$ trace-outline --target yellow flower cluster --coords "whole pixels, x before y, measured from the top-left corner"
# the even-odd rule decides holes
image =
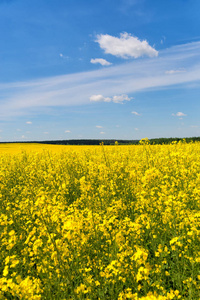
[[[200,143],[187,144],[182,142],[165,145],[150,145],[146,139],[137,146],[104,145],[85,147],[30,145],[26,146],[10,145],[8,153],[0,150],[0,299],[40,300],[45,299],[102,299],[121,300],[130,299],[139,300],[200,299]]]

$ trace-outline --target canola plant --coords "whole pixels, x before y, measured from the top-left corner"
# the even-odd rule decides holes
[[[135,300],[200,299],[200,143],[174,143],[170,145],[148,145],[148,141],[144,140],[137,146],[96,146],[84,147],[31,145],[27,146],[11,145],[0,152],[0,299],[27,299],[31,300],[54,299],[103,299],[120,300],[131,299]]]

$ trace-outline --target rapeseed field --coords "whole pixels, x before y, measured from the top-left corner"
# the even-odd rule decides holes
[[[31,300],[54,299],[104,299],[119,300],[132,299],[137,300],[200,299],[200,143],[187,144],[182,142],[165,145],[149,145],[146,139],[136,146],[96,146],[85,147],[30,145],[11,145],[0,151],[0,299],[27,299]]]

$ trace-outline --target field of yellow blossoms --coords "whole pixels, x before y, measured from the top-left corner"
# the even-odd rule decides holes
[[[4,144],[0,145],[0,299],[46,300],[89,299],[94,300],[103,299],[119,300],[132,299],[137,300],[200,299],[200,143],[189,143],[181,142],[168,145],[149,145],[146,139],[136,146],[59,146]]]

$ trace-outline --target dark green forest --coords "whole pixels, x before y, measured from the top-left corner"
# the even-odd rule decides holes
[[[98,145],[103,143],[105,145],[115,145],[117,141],[118,146],[119,145],[135,145],[139,144],[140,140],[126,140],[106,139],[73,139],[71,140],[58,140],[38,141],[27,141],[15,142],[17,141],[11,142],[0,142],[0,144],[11,143],[34,143],[45,144],[66,145]],[[185,138],[157,138],[149,139],[148,143],[153,145],[153,144],[157,145],[158,144],[169,144],[175,141],[179,142],[180,141],[184,141],[187,143],[198,141],[200,141],[200,137],[187,137]]]

